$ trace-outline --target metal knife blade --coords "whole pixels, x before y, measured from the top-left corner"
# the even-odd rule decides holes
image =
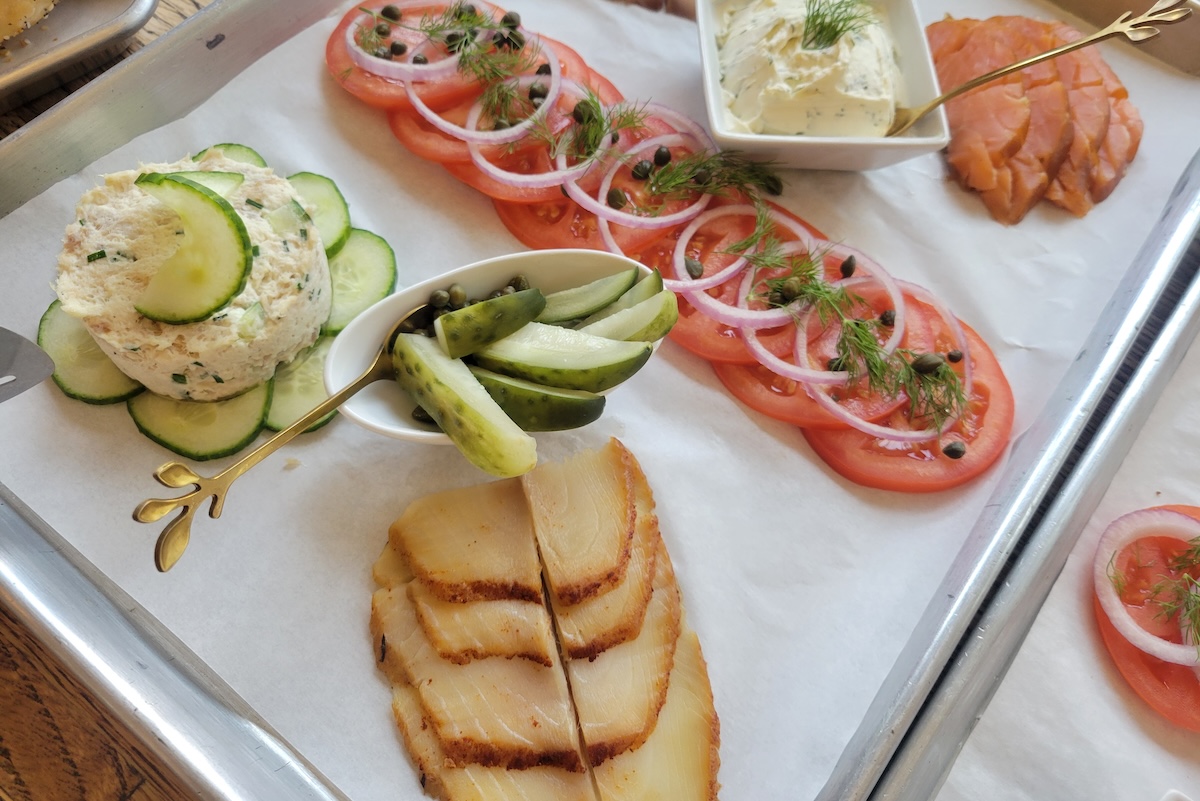
[[[54,363],[46,353],[31,341],[0,326],[0,402],[5,401],[40,383],[54,372]]]

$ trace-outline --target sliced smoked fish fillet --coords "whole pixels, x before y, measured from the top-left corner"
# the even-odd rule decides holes
[[[614,756],[641,745],[653,731],[667,694],[682,613],[679,593],[670,559],[664,546],[660,544],[653,586],[653,593],[641,630],[636,638],[604,651],[592,659],[569,660],[566,664],[577,715],[589,763],[595,766]]]
[[[584,772],[572,772],[554,767],[535,767],[523,770],[514,770],[470,764],[458,765],[447,757],[422,709],[420,699],[415,689],[406,683],[393,686],[393,713],[409,752],[420,774],[422,786],[429,795],[442,801],[596,801],[595,792],[589,775]]]
[[[1140,114],[1130,101],[1127,90],[1116,74],[1104,60],[1098,48],[1092,45],[1076,52],[1091,65],[1099,76],[1109,101],[1111,112],[1109,123],[1099,147],[1097,160],[1091,175],[1088,191],[1092,202],[1097,203],[1108,197],[1125,174],[1129,165],[1139,149],[1144,127]],[[1082,37],[1081,33],[1067,25],[1060,25],[1056,30],[1062,42],[1074,41]]]
[[[533,521],[533,527],[547,582],[555,600],[564,605],[573,605],[613,589],[623,580],[630,559],[636,518],[636,508],[630,472],[630,456],[624,446],[613,438],[602,449],[586,451],[561,462],[541,464],[521,477]]]
[[[382,670],[394,684],[410,684],[417,690],[424,713],[447,757],[455,762],[520,769],[542,765],[559,766],[571,771],[584,770],[577,729],[564,671],[555,651],[550,668],[525,659],[486,658],[459,665],[442,659],[426,638],[404,587],[390,587],[377,590],[372,597],[371,631]]]
[[[1067,89],[1053,60],[1034,65],[1021,72],[1025,95],[1029,102],[1029,127],[1021,146],[997,168],[997,182],[994,188],[980,191],[981,198],[994,219],[1009,225],[1018,223],[1044,195],[1066,156],[1074,134]],[[1026,17],[1006,16],[982,20],[979,29],[996,39],[1003,40],[1017,60],[1029,58],[1056,47],[1051,26]]]
[[[685,625],[678,641],[666,699],[653,732],[640,748],[619,755],[595,767],[593,771],[601,801],[621,801],[669,799],[673,801],[716,801],[719,788],[718,780],[720,732],[706,666],[696,634]]]
[[[1086,52],[1093,48],[1085,48],[1058,57],[1055,62],[1067,88],[1073,129],[1073,137],[1067,156],[1047,191],[1046,199],[1078,217],[1084,216],[1094,205],[1091,193],[1093,175],[1099,168],[1100,150],[1106,138],[1112,115],[1111,103],[1102,75]],[[1051,23],[1054,47],[1078,39],[1078,32],[1064,23]]]
[[[1002,189],[1006,177],[1002,170],[1007,160],[1021,148],[1029,129],[1031,104],[1025,94],[1023,77],[1014,73],[979,87],[948,102],[945,107],[951,134],[945,158],[956,178],[964,187],[978,191]],[[951,45],[958,42],[959,29],[934,32],[944,55],[935,61],[940,86],[946,92],[980,75],[1016,61],[1012,49],[1006,41],[992,36],[983,26],[976,24],[967,28],[957,49]],[[944,21],[933,25],[954,25],[953,21]]]
[[[413,501],[390,529],[389,535],[413,572],[434,593],[445,600],[455,602],[491,599],[517,599],[541,603],[542,599],[541,574],[528,506],[519,479],[507,479],[474,486],[435,493]]]
[[[524,658],[551,668],[554,662],[552,655],[557,648],[549,612],[543,604],[513,599],[486,600],[461,603],[444,601],[433,594],[423,582],[416,580],[407,585],[408,596],[414,605],[420,625],[428,640],[442,658],[459,664],[488,657]]]
[[[630,559],[622,582],[610,591],[570,606],[562,604],[552,598],[552,606],[563,653],[568,659],[584,659],[593,657],[605,650],[635,637],[641,629],[653,589],[655,565],[661,539],[652,491],[637,459],[631,459],[630,464],[636,510],[635,527]]]
[[[404,586],[416,611],[421,627],[430,643],[443,659],[459,663],[491,656],[527,658],[547,666],[552,665],[551,652],[557,648],[549,614],[544,604],[514,599],[485,600],[459,603],[446,601],[437,596],[422,581],[416,580],[402,555],[390,541],[373,566],[373,576],[380,587]]]

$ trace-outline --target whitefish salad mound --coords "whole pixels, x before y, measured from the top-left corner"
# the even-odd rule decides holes
[[[211,401],[229,398],[271,379],[280,363],[289,361],[316,341],[330,313],[332,297],[329,264],[316,226],[306,221],[313,210],[304,206],[290,182],[271,170],[228,158],[214,149],[197,158],[114,173],[80,199],[73,222],[66,229],[55,288],[65,313],[80,319],[101,349],[121,371],[156,394],[174,399]],[[141,312],[151,280],[185,243],[180,215],[137,182],[141,176],[175,174],[219,177],[213,185],[239,219],[251,246],[252,260],[239,292],[203,319],[181,323],[151,319]]]
[[[902,85],[893,43],[883,11],[860,0],[722,0],[716,5],[717,41],[728,125],[737,132],[785,135],[832,136],[884,136],[892,122]]]

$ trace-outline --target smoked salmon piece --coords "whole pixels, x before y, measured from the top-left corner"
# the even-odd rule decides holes
[[[955,176],[963,186],[980,192],[992,190],[1004,191],[1007,180],[1004,170],[1007,161],[1023,146],[1030,124],[1030,103],[1025,93],[1024,81],[1020,74],[1012,74],[973,90],[947,103],[946,108],[951,134],[946,158]],[[946,43],[942,47],[942,57],[935,62],[940,85],[945,91],[959,86],[980,75],[1012,63],[1017,59],[1009,43],[1003,38],[997,37],[986,27],[977,24],[970,27],[961,38],[961,46],[949,52]],[[948,31],[945,38],[953,42],[959,41],[960,31]],[[944,21],[933,25],[953,24]]]
[[[1125,88],[1094,46],[1031,67],[954,99],[945,106],[952,134],[945,158],[960,185],[978,192],[993,218],[1010,225],[1020,221],[1042,197],[1079,217],[1087,213],[1094,205],[1107,197],[1124,175],[1139,147],[1144,125]],[[946,18],[928,26],[926,30],[942,90],[950,90],[981,74],[1079,39],[1082,34],[1062,22],[1043,22],[1017,15],[979,20]]]
[[[1140,115],[1129,99],[1128,92],[1121,81],[1105,61],[1097,48],[1093,45],[1076,52],[1096,71],[1109,102],[1111,111],[1110,120],[1098,150],[1098,158],[1089,183],[1089,192],[1092,202],[1099,202],[1108,197],[1125,174],[1139,147],[1144,127]],[[1081,38],[1082,34],[1066,24],[1056,27],[1056,34],[1062,44]]]

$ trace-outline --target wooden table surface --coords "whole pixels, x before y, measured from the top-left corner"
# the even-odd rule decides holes
[[[178,801],[190,795],[174,776],[164,773],[131,733],[110,718],[94,698],[0,605],[0,801]],[[130,39],[118,59],[130,54],[216,0],[160,0],[152,19]],[[0,114],[0,137],[9,135],[102,72],[103,67],[47,93],[27,105]]]

